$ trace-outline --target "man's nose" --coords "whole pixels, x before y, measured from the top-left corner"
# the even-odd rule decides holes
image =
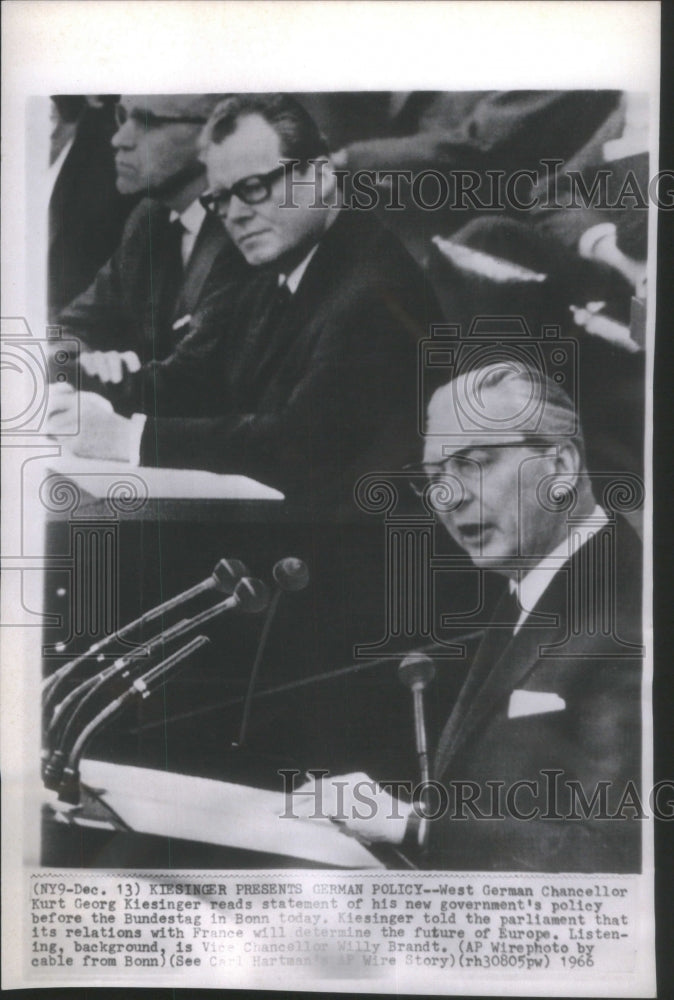
[[[133,125],[130,120],[120,125],[112,137],[111,142],[114,149],[130,149],[134,147],[136,143],[136,133]]]
[[[464,509],[480,497],[480,489],[479,480],[471,476],[460,476],[455,479],[454,484],[456,499],[456,509]]]

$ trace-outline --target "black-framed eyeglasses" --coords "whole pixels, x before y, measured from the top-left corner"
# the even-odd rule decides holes
[[[270,197],[274,183],[286,172],[286,165],[281,165],[264,174],[252,175],[242,178],[229,188],[222,188],[218,190],[205,192],[200,198],[200,202],[206,211],[215,215],[222,216],[226,214],[233,196],[248,205],[254,205],[262,203]]]
[[[152,130],[166,124],[198,124],[202,125],[206,123],[206,119],[198,116],[167,116],[157,115],[149,111],[143,111],[140,107],[129,112],[123,105],[119,104],[115,106],[116,125],[121,128],[129,119],[140,130]]]
[[[447,485],[453,480],[460,484],[468,483],[473,484],[479,481],[482,476],[491,467],[489,462],[476,457],[474,453],[489,452],[505,449],[526,448],[548,448],[557,443],[550,438],[529,436],[520,441],[503,442],[475,445],[468,447],[449,456],[440,462],[431,463],[425,462],[405,465],[403,471],[408,474],[410,487],[416,495],[423,498],[429,490],[438,485]]]

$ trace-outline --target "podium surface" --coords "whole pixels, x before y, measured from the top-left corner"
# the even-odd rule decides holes
[[[121,765],[86,759],[81,762],[81,780],[104,807],[98,812],[59,803],[55,794],[48,793],[47,807],[55,822],[106,829],[106,822],[101,818],[106,806],[128,828],[129,832],[284,856],[297,859],[299,868],[306,861],[323,864],[327,867],[380,869],[384,866],[361,842],[345,834],[328,819],[297,819],[284,815],[288,804],[283,793],[221,781],[144,768]],[[107,829],[117,829],[112,818]]]

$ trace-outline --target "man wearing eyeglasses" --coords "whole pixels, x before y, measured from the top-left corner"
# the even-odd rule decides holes
[[[199,158],[198,136],[220,95],[123,96],[116,107],[117,130],[113,137],[117,188],[120,193],[145,195],[127,222],[118,250],[99,272],[90,287],[63,310],[58,319],[66,335],[78,337],[82,346],[79,361],[84,385],[123,400],[125,376],[152,360],[168,357],[187,330],[191,317],[206,294],[241,271],[239,258],[222,227],[203,208],[198,200],[206,185],[205,167]]]
[[[396,844],[418,859],[420,847],[428,847],[423,864],[439,869],[634,872],[640,870],[641,616],[642,571],[640,546],[631,529],[597,503],[585,465],[583,439],[572,401],[551,378],[508,357],[457,377],[436,392],[430,401],[419,490],[476,569],[498,572],[508,581],[446,724],[432,741],[435,747],[432,781],[425,789],[428,820],[420,807],[394,799],[362,773],[323,780],[318,790],[313,782],[292,799],[292,815],[328,814],[365,839]]]
[[[210,185],[201,202],[225,229],[250,270],[233,293],[229,286],[206,303],[171,358],[153,363],[128,381],[136,397],[116,414],[82,394],[82,431],[74,444],[79,453],[179,468],[195,468],[244,474],[280,488],[287,497],[322,516],[335,504],[353,509],[352,492],[359,473],[402,461],[415,430],[416,344],[440,313],[419,269],[392,235],[370,214],[344,210],[325,141],[303,106],[286,94],[230,96],[216,109],[204,133],[202,154]],[[53,434],[71,425],[67,402],[50,424]],[[151,393],[156,405],[150,413],[141,401]]]

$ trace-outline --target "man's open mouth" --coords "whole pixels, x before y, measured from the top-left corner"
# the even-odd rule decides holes
[[[474,522],[468,522],[458,526],[457,527],[461,540],[464,544],[473,546],[484,543],[486,541],[493,529],[493,525],[488,523]]]

